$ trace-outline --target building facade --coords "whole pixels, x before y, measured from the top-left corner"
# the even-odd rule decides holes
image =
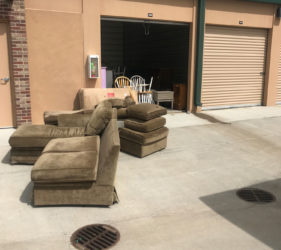
[[[281,68],[280,64],[281,50],[281,19],[278,15],[278,9],[281,5],[279,0],[258,1],[234,0],[141,0],[59,0],[0,0],[0,23],[7,28],[1,35],[6,32],[9,56],[11,111],[13,115],[13,127],[25,122],[42,123],[42,115],[45,110],[70,110],[76,107],[76,96],[80,87],[101,87],[101,78],[88,79],[87,55],[97,55],[101,58],[99,68],[106,63],[104,58],[122,57],[116,54],[118,44],[111,42],[115,39],[108,36],[107,30],[117,33],[118,23],[127,31],[122,33],[126,38],[122,38],[123,58],[141,55],[131,52],[128,57],[130,37],[137,39],[132,23],[143,23],[145,33],[149,33],[150,24],[155,24],[150,31],[159,34],[158,43],[164,45],[165,40],[174,45],[174,51],[181,47],[187,59],[179,68],[186,67],[176,75],[186,74],[187,103],[186,107],[188,111],[215,108],[235,107],[251,105],[277,105],[281,100]],[[111,46],[113,52],[108,56],[104,50],[104,46]],[[169,71],[160,69],[164,79],[169,77]],[[133,47],[140,51],[142,43],[140,39]],[[181,37],[178,32],[183,35],[180,46],[173,42]],[[161,50],[158,55],[159,61],[165,59]],[[154,55],[152,68],[158,65]],[[153,40],[150,47],[145,50],[153,51]],[[161,25],[173,25],[165,30]],[[169,54],[173,53],[173,48],[169,48]],[[167,38],[168,33],[174,35]]]

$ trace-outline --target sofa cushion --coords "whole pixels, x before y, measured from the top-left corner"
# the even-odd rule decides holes
[[[110,102],[105,101],[105,102],[100,103],[95,109],[91,116],[86,128],[85,134],[88,135],[99,135],[104,129],[112,117],[113,111],[112,107]]]
[[[142,104],[132,105],[127,108],[128,116],[131,118],[136,118],[142,120],[146,120],[144,121],[150,120],[163,115],[167,114],[167,109],[158,105],[146,103],[140,103]]]
[[[154,130],[158,129],[162,127],[166,124],[166,119],[163,117],[157,117],[157,118],[147,121],[140,120],[132,118],[124,120],[124,125],[125,127],[136,131],[145,132],[150,132]]]
[[[31,175],[32,181],[42,183],[78,182],[95,181],[97,176],[97,172],[99,155],[100,140],[98,136],[93,136],[89,137],[84,137],[61,139],[54,139],[48,144],[42,154],[36,162],[32,170]]]
[[[148,155],[152,154],[156,152],[164,149],[167,145],[167,137],[155,142],[143,145],[130,141],[127,140],[123,138],[120,138],[121,150],[122,151],[135,156],[142,158]]]
[[[86,112],[85,110],[81,109],[82,110],[66,111],[45,111],[43,115],[44,121],[45,124],[52,125],[57,125],[58,123],[58,116],[64,114],[82,114]]]
[[[126,128],[120,128],[119,130],[120,138],[123,138],[136,143],[144,145],[145,144],[152,143],[156,141],[160,140],[168,136],[168,128],[164,127],[161,128],[147,133],[145,133],[136,131]]]
[[[116,108],[118,109],[123,107],[124,105],[124,100],[119,98],[111,98],[107,99],[101,102],[110,102],[112,106],[112,108]]]
[[[131,96],[126,96],[124,100],[124,106],[122,107],[128,107],[132,105],[135,105],[136,103]]]
[[[124,119],[128,118],[127,109],[128,108],[119,108],[121,109],[117,109],[117,115],[118,119]]]
[[[59,127],[52,125],[36,125],[24,124],[19,127],[11,136],[9,140],[9,144],[13,147],[21,148],[21,147],[25,148],[30,147],[45,147],[50,140],[56,138],[60,138],[75,137],[84,136],[85,128],[81,127]]]
[[[89,121],[92,114],[91,113],[87,113],[85,114],[63,114],[58,116],[58,126],[61,127],[86,127]]]

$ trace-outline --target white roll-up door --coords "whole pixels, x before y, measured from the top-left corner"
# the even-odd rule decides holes
[[[206,108],[210,107],[214,108],[253,105],[262,105],[265,73],[265,66],[267,43],[267,30],[263,29],[242,28],[214,26],[206,26],[204,49],[204,54],[202,86],[202,106]]]
[[[278,71],[278,75],[277,90],[277,95],[276,100],[278,104],[281,104],[281,47],[280,49],[280,57]]]

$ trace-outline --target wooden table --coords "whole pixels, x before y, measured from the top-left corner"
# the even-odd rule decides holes
[[[159,91],[154,90],[152,91],[153,95],[153,98],[155,102],[155,104],[156,102],[158,106],[160,102],[171,102],[171,109],[173,109],[174,96],[174,92],[172,91]]]

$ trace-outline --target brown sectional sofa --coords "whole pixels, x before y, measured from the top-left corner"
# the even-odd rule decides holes
[[[104,205],[108,206],[117,201],[117,195],[115,190],[114,183],[120,149],[120,142],[117,121],[117,111],[112,106],[110,102],[103,102],[96,107],[89,118],[85,127],[62,127],[51,125],[23,125],[14,132],[10,138],[9,142],[12,147],[11,160],[12,163],[26,163],[35,164],[31,172],[31,178],[34,183],[33,197],[34,205],[38,206],[47,205]]]

